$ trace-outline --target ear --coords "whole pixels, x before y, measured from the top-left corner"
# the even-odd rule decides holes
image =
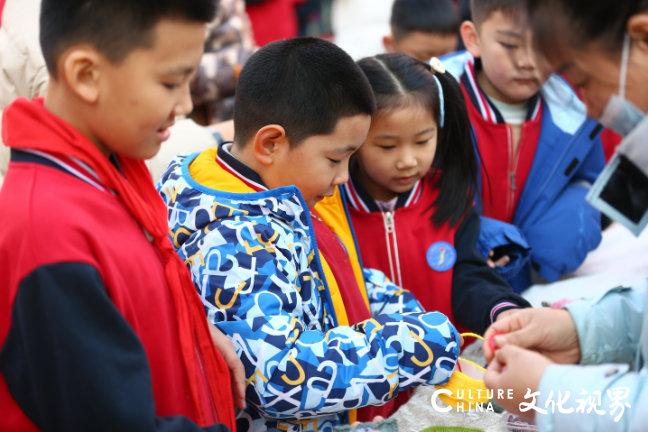
[[[466,21],[461,24],[460,31],[465,46],[468,51],[476,58],[481,57],[481,53],[479,37],[475,24],[471,21]]]
[[[59,66],[59,80],[63,81],[77,96],[87,103],[92,104],[96,103],[99,97],[99,80],[101,63],[104,59],[93,47],[86,45],[74,46],[68,50],[61,56]]]
[[[287,138],[285,130],[281,125],[267,125],[260,129],[256,135],[253,144],[253,148],[256,159],[261,163],[265,165],[272,165],[276,159],[278,154],[284,150],[289,149],[290,145]]]
[[[394,45],[394,40],[393,36],[384,36],[383,39],[383,43],[385,50],[387,53],[391,53],[396,52],[396,49]]]
[[[643,11],[632,16],[627,23],[627,30],[633,42],[633,46],[635,46],[645,53],[648,53],[648,11]]]

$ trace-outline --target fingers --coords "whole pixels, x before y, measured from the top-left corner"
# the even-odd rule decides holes
[[[245,370],[243,364],[237,356],[237,365],[229,365],[232,378],[232,382],[235,398],[235,403],[237,407],[241,409],[245,409],[246,407],[245,384],[246,382]]]
[[[507,265],[511,262],[511,260],[509,256],[504,256],[495,262],[495,264],[496,266],[503,267]]]
[[[494,251],[492,250],[489,254],[489,255],[486,261],[489,267],[494,268],[495,268],[495,264],[492,259],[492,258],[494,255]]]
[[[490,346],[489,340],[499,332],[503,335],[497,335],[494,340],[497,348],[502,347],[507,344],[512,343],[516,344],[522,338],[516,333],[526,325],[528,318],[529,309],[524,309],[511,314],[499,319],[488,328],[484,335],[485,342],[481,347],[487,361],[490,362],[493,356],[493,350]]]
[[[229,368],[232,382],[232,390],[235,404],[239,408],[244,410],[246,406],[245,397],[245,386],[246,380],[244,367],[234,348],[234,346],[230,339],[211,323],[208,323],[213,342],[216,348],[220,353]]]
[[[506,371],[508,363],[516,356],[524,351],[520,348],[512,345],[508,345],[496,351],[493,358],[489,364],[486,372],[484,378],[485,383],[488,388],[504,388],[501,386],[502,376]]]
[[[489,363],[486,371],[484,375],[484,382],[486,386],[490,389],[496,389],[501,388],[499,384],[501,375],[505,366],[501,363],[494,357]]]
[[[464,339],[460,334],[459,337],[459,344],[460,348],[463,347],[464,343]]]

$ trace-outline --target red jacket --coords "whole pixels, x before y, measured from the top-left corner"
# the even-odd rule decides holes
[[[399,196],[394,212],[381,211],[377,204],[358,182],[352,179],[345,186],[350,215],[357,238],[364,267],[381,270],[398,285],[412,292],[425,310],[443,312],[461,332],[471,331],[482,334],[501,312],[510,308],[527,307],[528,303],[513,292],[510,286],[504,282],[497,272],[489,267],[476,247],[477,236],[479,232],[479,216],[474,208],[453,228],[448,222],[438,229],[432,222],[433,204],[438,195],[438,190],[434,188],[430,174],[418,182],[412,190]]]
[[[12,159],[0,196],[0,263],[0,348],[0,431],[34,431],[45,426],[50,430],[80,431],[85,430],[204,430],[193,424],[195,418],[187,376],[182,361],[174,306],[159,254],[119,197],[103,186],[89,169],[62,155],[12,150]],[[210,424],[219,421],[212,405],[208,412]]]
[[[264,0],[266,1],[247,2],[246,11],[251,21],[255,40],[260,47],[277,40],[298,37],[298,23],[296,10],[296,6],[306,0]]]
[[[533,163],[541,130],[542,118],[542,99],[537,95],[530,99],[527,121],[522,125],[522,134],[516,152],[514,152],[511,126],[505,123],[501,115],[488,99],[479,86],[475,72],[475,64],[471,62],[460,81],[472,125],[477,135],[482,163],[482,181],[483,215],[505,222],[512,223],[519,200],[522,194]]]

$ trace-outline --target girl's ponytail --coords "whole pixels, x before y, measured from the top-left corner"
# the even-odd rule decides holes
[[[457,225],[461,219],[471,208],[478,193],[478,166],[476,152],[472,139],[472,129],[463,94],[456,80],[448,73],[440,73],[432,70],[442,87],[444,103],[444,127],[440,129],[437,145],[437,151],[433,165],[436,169],[435,175],[439,194],[434,204],[436,209],[432,217],[433,221],[438,227],[447,222],[452,226]]]

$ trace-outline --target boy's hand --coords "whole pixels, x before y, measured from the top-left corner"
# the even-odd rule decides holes
[[[495,335],[494,341],[497,348],[502,348],[508,345],[514,345],[535,351],[547,357],[554,362],[561,364],[574,364],[581,360],[580,344],[575,324],[569,312],[565,310],[537,309],[529,308],[516,311],[508,316],[498,320],[490,326],[484,335],[484,340],[489,341],[491,337]],[[486,360],[490,362],[494,354],[489,343],[484,343],[482,347]],[[496,335],[498,333],[506,333],[501,335]]]
[[[221,354],[229,367],[232,381],[232,389],[234,402],[237,407],[244,410],[246,406],[245,397],[245,372],[244,367],[238,356],[230,339],[212,324],[208,323],[214,345]]]
[[[504,391],[505,398],[496,400],[498,404],[509,412],[534,421],[535,410],[531,409],[525,412],[520,412],[520,403],[531,403],[533,398],[524,399],[529,388],[532,394],[537,391],[542,377],[547,367],[553,364],[549,359],[535,352],[527,350],[512,345],[508,345],[496,351],[494,358],[490,362],[484,377],[485,384],[488,388],[493,390],[496,396],[499,389]],[[513,399],[508,399],[508,390],[512,390]]]
[[[495,254],[494,250],[493,250],[489,253],[489,257],[487,259],[487,264],[492,268],[499,267],[503,267],[509,264],[511,260],[509,256],[507,255],[503,256],[497,260],[493,262],[492,258]]]

